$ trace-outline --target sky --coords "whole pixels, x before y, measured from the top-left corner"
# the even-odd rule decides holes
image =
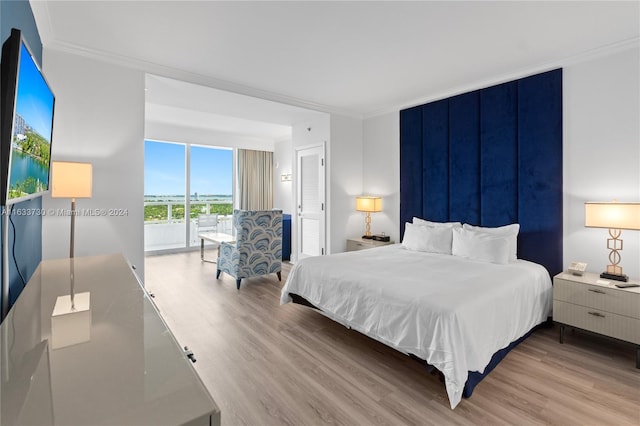
[[[23,44],[21,47],[17,102],[16,103],[16,112],[24,118],[27,124],[48,141],[50,142],[53,120],[54,96],[39,71],[25,46]]]
[[[150,141],[145,141],[145,195],[183,195],[185,191],[185,171],[186,145],[182,144]],[[207,194],[226,195],[232,195],[232,149],[227,149],[191,145],[191,194],[197,193],[203,195]]]

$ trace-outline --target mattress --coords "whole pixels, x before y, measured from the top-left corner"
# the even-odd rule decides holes
[[[303,297],[322,311],[328,317],[406,354],[412,354],[426,361],[443,373],[451,409],[460,402],[469,370],[483,372],[495,352],[506,347],[537,325],[545,321],[550,314],[552,303],[552,288],[549,274],[543,266],[523,260],[503,265],[465,259],[456,256],[407,250],[400,243],[371,249],[303,259],[293,266],[281,293],[281,305],[290,302],[292,293]]]

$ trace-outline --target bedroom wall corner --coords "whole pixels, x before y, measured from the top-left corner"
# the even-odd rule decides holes
[[[144,279],[143,197],[144,189],[144,128],[145,76],[143,72],[76,54],[44,47],[44,69],[56,94],[56,122],[54,128],[52,160],[84,161],[93,163],[93,198],[77,200],[77,210],[100,212],[96,215],[80,215],[76,219],[75,249],[77,256],[121,253],[136,267],[140,278]],[[47,259],[68,257],[70,222],[68,215],[47,216],[43,217],[43,258]],[[70,199],[54,199],[47,195],[43,199],[43,209],[70,209]]]
[[[329,210],[331,214],[330,225],[327,230],[329,238],[328,245],[328,254],[344,252],[346,248],[346,239],[361,235],[364,229],[364,220],[361,213],[355,211],[355,197],[363,193],[363,129],[362,120],[335,114],[331,114],[331,145],[327,151],[328,163]]]
[[[363,123],[363,192],[381,196],[383,200],[383,211],[372,216],[371,229],[374,234],[384,233],[390,236],[393,241],[399,242],[400,200],[399,196],[400,178],[399,117],[398,111],[365,119]]]
[[[602,272],[606,267],[609,252],[606,247],[607,229],[584,228],[584,201],[640,201],[640,87],[640,47],[637,42],[633,48],[617,52],[565,67],[564,80],[564,269],[572,261],[587,262],[589,271]],[[623,231],[624,248],[621,253],[624,273],[635,279],[640,279],[640,231]]]
[[[275,186],[274,197],[274,208],[282,209],[284,214],[291,214],[294,210],[293,192],[295,188],[292,181],[282,181],[281,174],[291,174],[293,170],[293,154],[292,141],[288,139],[286,140],[276,141],[274,147],[274,182]]]

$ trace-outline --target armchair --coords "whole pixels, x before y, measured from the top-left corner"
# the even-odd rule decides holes
[[[224,242],[219,245],[216,277],[218,280],[222,271],[236,278],[236,289],[240,289],[241,279],[255,276],[276,273],[281,282],[282,240],[282,210],[257,211],[233,210],[233,223],[236,233],[236,241],[231,243]]]

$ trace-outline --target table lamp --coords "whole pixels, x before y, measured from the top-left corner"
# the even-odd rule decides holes
[[[92,163],[53,161],[51,167],[52,198],[71,198],[70,254],[70,294],[58,297],[56,301],[52,315],[51,326],[52,349],[58,349],[90,340],[91,319],[90,298],[90,292],[75,293],[74,248],[76,205],[76,198],[90,198],[92,194]]]
[[[75,272],[74,263],[75,259],[73,257],[69,259],[70,294],[57,297],[51,317],[51,349],[58,349],[90,341],[92,319],[90,303],[90,292],[75,293]]]
[[[52,198],[71,198],[70,256],[70,258],[74,258],[74,243],[76,207],[76,198],[91,198],[92,194],[92,163],[66,162],[52,161],[51,172],[52,190],[51,194]]]
[[[371,239],[372,237],[370,229],[371,218],[370,213],[375,212],[381,212],[382,201],[381,197],[369,196],[360,196],[356,198],[356,211],[366,212],[365,219],[365,235],[362,236],[362,238]]]
[[[620,237],[623,229],[630,230],[640,230],[640,203],[636,202],[627,203],[617,202],[585,202],[585,227],[608,228],[610,237],[607,240],[607,247],[610,251],[609,256],[610,263],[600,277],[613,280],[622,281],[628,281],[628,276],[623,274],[622,269],[619,265],[621,258],[620,252],[623,248],[623,241]]]

